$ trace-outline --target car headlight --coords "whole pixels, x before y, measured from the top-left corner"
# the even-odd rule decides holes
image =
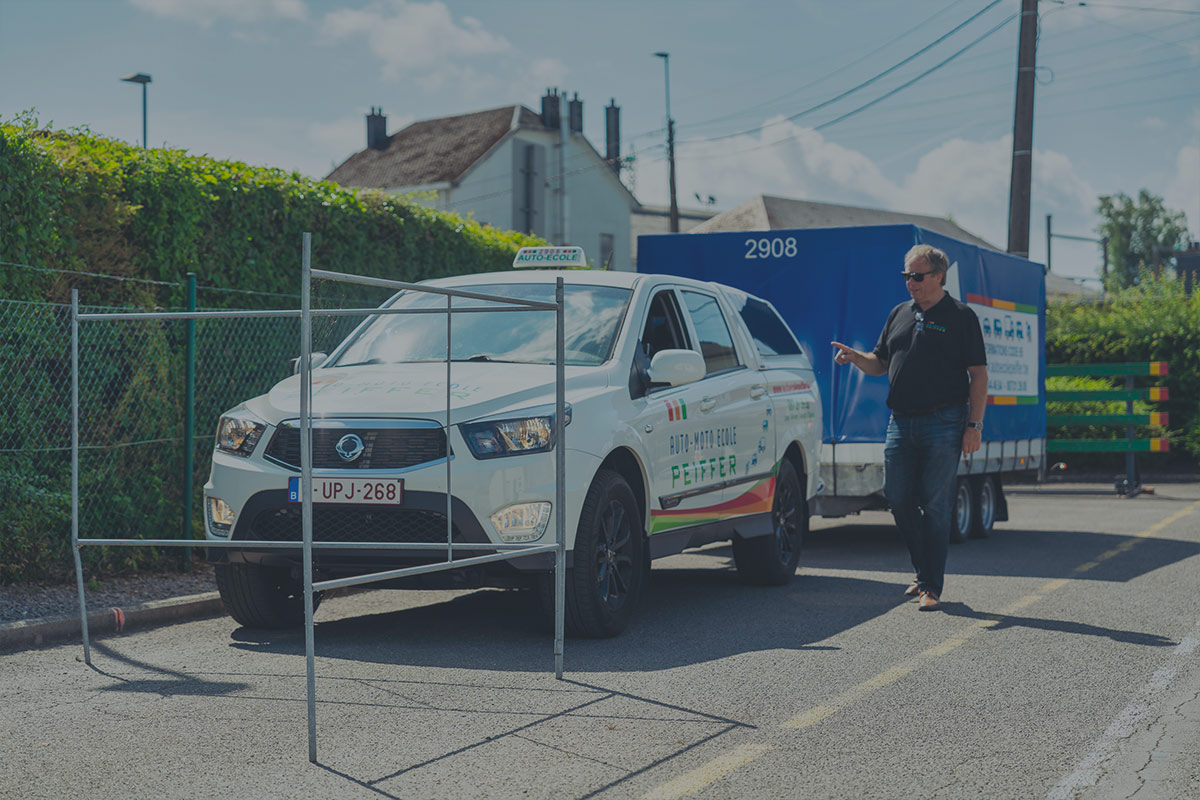
[[[219,450],[226,453],[243,457],[247,457],[251,455],[266,429],[265,425],[249,418],[231,415],[227,415],[220,418],[216,436],[216,445]]]
[[[548,415],[505,420],[489,421],[461,425],[462,433],[473,455],[479,459],[484,459],[531,453],[547,452],[553,449],[556,438],[554,416]],[[567,405],[565,417],[568,425],[571,420],[571,409]]]

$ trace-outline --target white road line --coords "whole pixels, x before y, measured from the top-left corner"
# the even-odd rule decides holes
[[[1114,717],[1102,735],[1078,764],[1073,772],[1061,780],[1047,795],[1047,800],[1069,800],[1083,790],[1095,786],[1102,776],[1108,763],[1118,754],[1122,745],[1141,725],[1153,709],[1160,696],[1165,693],[1181,669],[1182,661],[1195,651],[1200,640],[1188,634],[1173,649],[1167,664],[1159,668],[1140,689],[1134,699]],[[1196,627],[1200,630],[1200,620]]]

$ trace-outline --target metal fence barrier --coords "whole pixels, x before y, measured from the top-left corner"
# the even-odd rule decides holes
[[[80,355],[80,324],[105,321],[162,320],[193,321],[218,318],[299,318],[301,327],[300,390],[302,545],[287,541],[253,541],[254,549],[302,549],[303,555],[309,760],[317,761],[315,674],[314,592],[454,569],[548,552],[555,553],[554,671],[557,679],[563,678],[565,603],[565,346],[564,287],[562,277],[557,278],[554,304],[320,270],[311,268],[311,233],[303,233],[301,309],[297,310],[150,312],[80,312],[78,290],[71,291],[71,539],[79,602],[85,664],[92,665],[81,550],[85,546],[246,548],[247,542],[230,540],[85,538],[80,536]],[[447,528],[446,561],[313,583],[312,408],[312,324],[315,317],[363,316],[420,313],[446,313],[446,442],[450,442],[451,414],[451,322],[453,314],[497,311],[554,311],[556,316],[555,395],[555,544],[465,544],[452,542],[452,459],[447,451],[446,466]],[[446,296],[446,310],[377,308],[313,309],[311,303],[311,278],[435,294]],[[391,550],[440,548],[443,543],[321,542],[321,548]],[[510,308],[453,308],[454,297],[500,303]],[[495,551],[484,555],[455,559],[455,551]]]
[[[1168,388],[1160,386],[1136,388],[1135,376],[1167,376],[1168,361],[1100,364],[1047,364],[1046,377],[1125,377],[1125,388],[1073,390],[1046,390],[1047,402],[1126,401],[1125,414],[1047,414],[1047,425],[1074,426],[1125,426],[1125,439],[1047,439],[1047,452],[1122,452],[1126,454],[1126,474],[1123,481],[1118,479],[1115,489],[1121,494],[1131,496],[1141,492],[1140,477],[1135,457],[1137,452],[1165,452],[1169,450],[1169,439],[1162,437],[1138,438],[1134,427],[1140,425],[1168,426],[1169,418],[1166,412],[1134,413],[1134,400],[1161,402],[1169,399]]]

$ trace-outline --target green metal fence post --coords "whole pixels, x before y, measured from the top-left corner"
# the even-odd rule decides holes
[[[188,319],[186,325],[184,436],[184,512],[182,539],[192,539],[194,488],[193,484],[195,397],[195,339],[196,323],[194,319]],[[196,273],[188,272],[187,277],[187,311],[192,312],[196,311]],[[186,546],[183,550],[183,571],[191,571],[191,548]]]
[[[1126,476],[1123,494],[1132,495],[1140,492],[1140,481],[1137,475],[1135,454],[1131,449],[1126,455]],[[1130,423],[1126,428],[1126,437],[1131,443],[1135,438],[1135,427]],[[1131,374],[1125,378],[1125,386],[1127,390],[1134,389],[1134,378]],[[1126,402],[1126,413],[1132,416],[1134,409],[1134,400],[1129,398]]]

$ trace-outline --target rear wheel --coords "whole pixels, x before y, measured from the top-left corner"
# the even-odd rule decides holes
[[[957,543],[964,542],[970,537],[974,522],[974,514],[973,493],[971,485],[965,477],[958,477],[956,487],[953,512],[951,522],[950,541]]]
[[[975,538],[987,538],[993,530],[999,499],[999,491],[995,476],[985,475],[977,478],[974,482],[972,495],[974,507],[973,524],[970,535]]]
[[[293,628],[305,624],[303,583],[294,579],[287,568],[241,563],[216,564],[215,573],[218,590],[226,610],[239,623],[248,628],[271,629]],[[322,594],[316,591],[313,596],[314,612],[319,605]]]
[[[758,585],[784,585],[791,581],[798,565],[803,538],[808,529],[808,507],[797,472],[788,459],[780,461],[772,510],[772,533],[747,539],[735,538],[732,543],[735,564],[739,577],[743,582]]]

